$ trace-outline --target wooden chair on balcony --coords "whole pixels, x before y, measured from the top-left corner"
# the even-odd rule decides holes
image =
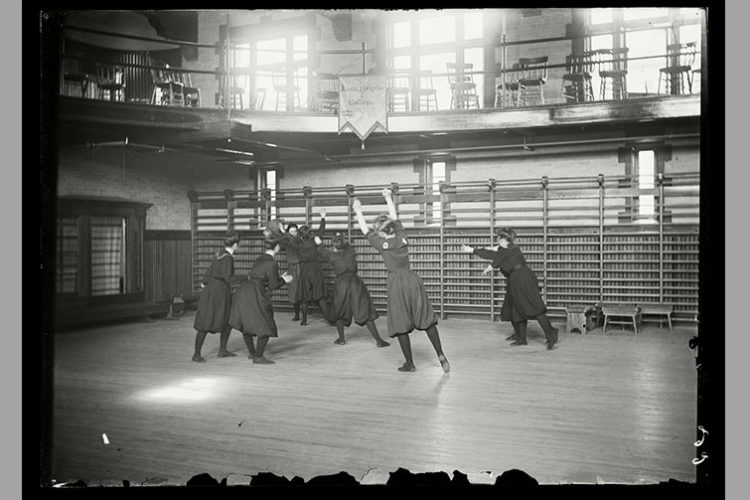
[[[519,85],[518,81],[523,73],[519,69],[518,63],[514,63],[511,68],[511,71],[507,71],[503,74],[502,81],[496,85],[495,92],[495,108],[515,107],[518,106],[518,95]]]
[[[287,82],[287,73],[276,73],[272,75],[273,88],[276,94],[275,107],[275,111],[297,111],[301,109],[299,84],[297,75],[293,74],[291,85]]]
[[[566,56],[566,72],[562,77],[562,94],[568,103],[577,103],[590,101],[594,101],[594,96],[592,79],[596,66],[596,58],[599,52],[591,51]]]
[[[614,49],[598,49],[598,57],[600,84],[599,94],[601,100],[605,100],[609,89],[612,100],[628,99],[627,84],[627,77],[628,71],[627,66],[629,49],[626,47]]]
[[[221,77],[221,96],[228,92],[228,96],[224,105],[233,109],[244,109],[244,95],[248,88],[248,74],[239,74],[231,74],[230,84],[227,90],[226,85],[226,76]]]
[[[257,111],[262,111],[265,103],[266,89],[264,88],[257,88],[255,97],[253,101],[253,109]]]
[[[547,80],[547,70],[548,56],[543,56],[534,58],[520,58],[517,65],[522,72],[522,77],[518,80],[519,88],[519,106],[527,106],[536,98],[542,105],[545,104],[544,93],[544,86]]]
[[[183,100],[185,106],[196,107],[201,107],[201,90],[193,85],[190,73],[182,71],[176,73],[175,78],[182,84]]]
[[[389,112],[408,112],[410,109],[410,98],[412,90],[411,79],[411,71],[407,69],[393,69],[388,77],[387,94],[387,108]]]
[[[665,93],[671,95],[677,95],[692,94],[692,67],[695,61],[696,53],[696,42],[682,43],[671,44],[667,46],[667,65],[659,70],[659,78],[657,86],[657,94]],[[665,83],[662,89],[662,82]]]
[[[316,89],[313,95],[311,106],[312,111],[337,114],[339,110],[339,99],[340,93],[339,80],[337,75],[326,73],[314,72],[314,80]]]
[[[152,93],[151,104],[156,105],[183,106],[185,102],[184,95],[184,86],[176,76],[174,72],[167,69],[151,69],[151,73],[153,84],[153,89]]]
[[[451,101],[450,108],[459,110],[468,109],[479,109],[480,105],[476,85],[473,79],[473,64],[469,63],[457,64],[459,63],[446,63],[446,67],[449,81],[449,86],[451,93]]]
[[[112,101],[125,101],[125,95],[124,69],[121,66],[101,64],[97,66],[97,83],[99,94],[99,98]]]
[[[417,88],[413,91],[416,97],[417,107],[417,111],[438,111],[437,91],[434,87],[433,80],[433,72],[430,70],[424,70],[417,73]]]

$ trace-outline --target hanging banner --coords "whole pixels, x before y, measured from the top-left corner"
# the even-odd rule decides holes
[[[352,131],[363,141],[379,127],[387,133],[386,94],[386,77],[381,75],[368,75],[366,76],[352,76],[340,77],[339,110],[339,134],[348,128]]]

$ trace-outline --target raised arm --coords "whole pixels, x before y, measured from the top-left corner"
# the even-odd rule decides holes
[[[388,207],[389,217],[394,220],[398,219],[396,210],[395,205],[392,198],[392,192],[390,188],[384,188],[382,193]]]
[[[352,208],[355,212],[357,218],[358,224],[362,233],[366,235],[369,231],[366,221],[362,212],[360,200],[355,198],[352,204]]]
[[[317,253],[321,256],[330,261],[331,259],[330,251],[323,246],[321,238],[318,236],[314,236],[314,240],[317,246]]]
[[[321,208],[319,212],[320,214],[321,219],[320,221],[318,230],[317,235],[322,238],[323,237],[326,225],[326,212],[325,208]]]

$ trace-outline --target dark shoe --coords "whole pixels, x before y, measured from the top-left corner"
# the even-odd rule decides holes
[[[345,339],[344,339],[339,338],[334,341],[335,344],[343,345],[347,343],[346,342]]]
[[[411,372],[415,371],[415,367],[413,364],[405,363],[403,363],[405,364],[398,368],[399,371],[406,372]]]
[[[236,355],[235,353],[228,351],[220,351],[217,356],[221,358],[228,357],[235,357]]]
[[[553,350],[556,343],[555,341],[549,341],[545,344],[547,344],[547,350]]]
[[[511,345],[515,346],[520,345],[527,345],[527,341],[516,340],[516,341],[510,344]]]
[[[257,357],[253,358],[253,363],[256,364],[275,364],[275,362],[262,356],[261,357]]]
[[[300,322],[300,325],[305,326],[309,324],[304,320]]]
[[[300,319],[300,318],[299,314],[295,314],[292,319],[294,321],[299,321]]]
[[[390,346],[390,343],[387,342],[381,339],[377,341],[377,347],[381,348],[384,347]]]
[[[202,356],[198,355],[193,355],[192,360],[192,361],[200,363],[205,363],[206,361]]]
[[[450,371],[450,366],[448,362],[448,361],[444,355],[439,355],[438,358],[441,364],[441,366],[444,372],[447,373]]]
[[[511,341],[515,341],[519,339],[518,335],[514,334],[509,336],[504,340]]]

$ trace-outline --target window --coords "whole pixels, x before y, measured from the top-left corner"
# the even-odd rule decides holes
[[[268,195],[271,203],[269,212],[267,214],[263,208],[260,219],[261,224],[265,225],[265,221],[277,218],[277,208],[275,204],[279,187],[278,183],[279,173],[279,169],[276,165],[271,167],[265,167],[258,170],[258,179],[257,184],[261,190],[268,190]]]
[[[427,167],[429,170],[429,180],[431,187],[431,194],[439,197],[441,193],[440,188],[441,183],[446,182],[446,166],[445,161],[437,161],[433,162],[427,162]],[[433,220],[437,220],[441,219],[441,201],[432,202],[432,216]]]
[[[245,95],[252,96],[257,89],[264,89],[266,98],[263,102],[262,110],[277,110],[285,110],[299,109],[303,103],[307,103],[309,74],[308,61],[308,35],[298,35],[300,34],[238,43],[233,46],[231,61],[234,85],[240,87]],[[243,99],[243,105],[247,108],[252,105],[252,99]]]
[[[389,70],[410,68],[414,71],[432,71],[433,75],[432,83],[437,92],[438,109],[450,109],[451,98],[446,63],[472,63],[474,72],[484,72],[484,44],[483,13],[482,9],[445,11],[424,9],[417,12],[396,12],[392,14],[388,27],[388,60]],[[483,75],[474,73],[473,77],[476,84],[480,102],[482,102],[484,93]],[[416,104],[412,102],[413,110]]]
[[[656,94],[658,90],[659,69],[665,66],[666,62],[667,45],[679,42],[684,43],[695,41],[700,51],[701,24],[701,9],[648,8],[596,9],[589,10],[589,30],[591,35],[588,39],[588,50],[628,48],[627,87],[629,96]]]
[[[595,8],[590,10],[590,21],[592,25],[609,23],[613,22],[615,9],[611,8]]]
[[[444,219],[451,218],[448,214],[450,208],[448,204],[441,203],[442,195],[441,190],[441,186],[450,183],[450,173],[455,170],[455,158],[442,156],[444,157],[421,158],[414,161],[414,171],[419,174],[419,184],[423,186],[425,196],[434,199],[423,203],[421,209],[422,215],[414,220],[427,224],[437,223]]]
[[[642,150],[637,152],[635,169],[636,173],[636,184],[639,189],[653,189],[655,185],[656,172],[655,171],[655,154],[654,150]],[[636,209],[639,216],[639,222],[653,221],[655,217],[655,197],[652,193],[638,196]]]
[[[143,235],[145,231],[146,211],[152,204],[143,202],[80,196],[58,197],[56,276],[56,293],[66,300],[71,299],[75,303],[81,297],[92,298],[97,305],[120,303],[126,295],[128,300],[142,300],[144,295],[143,282]]]
[[[91,235],[91,295],[109,295],[123,293],[125,289],[126,269],[125,253],[126,233],[126,219],[119,217],[91,217],[90,221]]]
[[[621,223],[631,223],[652,224],[657,222],[662,209],[661,215],[666,222],[671,221],[671,213],[662,206],[657,189],[657,180],[660,175],[664,175],[666,162],[671,159],[671,146],[664,144],[635,144],[625,147],[617,152],[624,167],[625,176],[620,183],[620,188],[641,190],[624,199],[624,211],[617,213]],[[669,185],[669,179],[665,179],[665,184]]]

